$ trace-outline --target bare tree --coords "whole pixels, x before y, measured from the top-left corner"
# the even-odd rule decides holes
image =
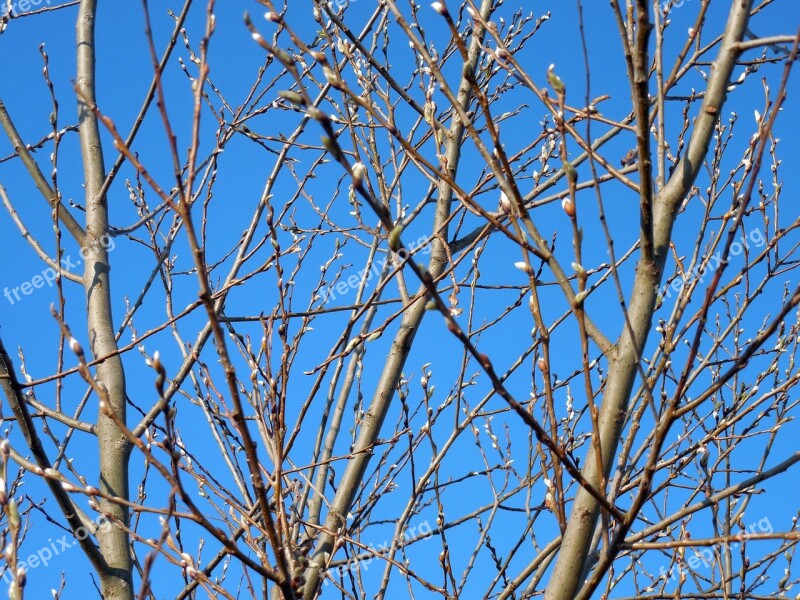
[[[793,444],[800,295],[796,277],[800,221],[783,188],[797,186],[778,156],[797,153],[791,92],[799,41],[798,10],[789,0],[731,1],[727,15],[707,0],[536,3],[534,10],[498,0],[422,4],[365,0],[263,5],[258,20],[217,4],[101,9],[91,0],[54,5],[6,3],[0,30],[21,55],[39,52],[44,78],[22,72],[14,86],[50,102],[49,124],[10,88],[0,88],[0,121],[11,149],[0,152],[0,194],[7,213],[4,256],[20,256],[21,280],[5,279],[0,366],[6,428],[0,448],[7,584],[11,598],[65,595],[90,584],[80,565],[90,565],[102,598],[280,598],[433,596],[475,598],[763,598],[787,595],[799,578],[792,568],[798,534],[796,507],[781,497],[800,455]],[[46,45],[77,20],[74,71],[68,55],[49,56]],[[124,94],[97,74],[97,61],[131,73]],[[131,28],[142,33],[138,48],[121,41]]]

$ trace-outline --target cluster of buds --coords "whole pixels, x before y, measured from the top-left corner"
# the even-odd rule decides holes
[[[181,552],[180,555],[182,559],[180,564],[185,574],[189,579],[194,580],[199,576],[199,572],[194,565],[193,558],[189,554],[185,552]]]

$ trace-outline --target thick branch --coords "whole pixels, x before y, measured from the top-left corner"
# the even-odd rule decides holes
[[[382,424],[388,412],[404,365],[425,312],[424,293],[422,298],[408,308],[404,315],[369,408],[364,417],[353,452],[353,458],[349,461],[326,519],[325,530],[318,541],[307,575],[304,599],[309,600],[315,597],[328,559],[333,551],[337,531],[346,524],[346,518],[362,482],[371,454],[371,449],[378,438]],[[428,271],[433,282],[444,272],[448,261],[448,250],[445,246],[447,237],[447,223],[449,219],[453,190],[447,181],[441,180],[438,187],[436,213],[433,226],[434,239]],[[460,160],[462,140],[465,134],[465,125],[461,119],[453,119],[450,129],[450,136],[445,143],[448,180],[454,180]],[[474,75],[471,71],[460,82],[457,101],[462,111],[466,111],[472,96],[472,85],[469,80]],[[484,30],[472,39],[469,52],[471,58],[469,63],[474,71]],[[487,16],[492,6],[490,0],[483,0],[481,12]],[[425,284],[419,290],[424,292]]]
[[[717,59],[712,69],[703,104],[697,116],[685,156],[676,166],[672,176],[654,201],[653,230],[656,269],[638,268],[631,296],[629,313],[632,331],[626,327],[616,346],[616,358],[610,361],[609,375],[600,415],[600,440],[602,451],[602,464],[598,464],[594,453],[589,452],[584,470],[585,478],[596,487],[608,477],[616,452],[641,353],[649,333],[661,276],[678,207],[696,178],[707,151],[721,107],[724,103],[729,80],[739,54],[738,44],[743,38],[749,18],[752,1],[733,3]],[[599,503],[582,489],[576,497],[554,572],[544,596],[548,600],[573,600],[581,587],[591,546],[592,534],[599,515]],[[637,127],[647,127],[647,123],[638,122]]]
[[[79,133],[85,181],[86,217],[86,241],[84,245],[84,285],[86,292],[88,331],[92,356],[111,356],[98,365],[96,371],[97,381],[107,389],[112,412],[124,423],[126,419],[126,393],[124,372],[115,337],[111,306],[109,249],[102,243],[109,231],[107,198],[99,193],[106,177],[97,117],[91,107],[95,102],[95,34],[96,0],[83,0],[80,6],[77,23],[77,71],[76,88],[78,93]],[[99,414],[97,426],[100,472],[99,486],[105,497],[129,498],[128,469],[130,445],[125,435],[109,417]],[[101,551],[109,567],[99,573],[106,600],[131,600],[133,596],[131,576],[132,565],[128,534],[124,528],[114,527],[98,534]],[[128,525],[130,512],[126,506],[101,499],[101,510]]]

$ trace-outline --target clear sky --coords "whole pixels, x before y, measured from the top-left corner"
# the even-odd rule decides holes
[[[39,0],[39,5],[14,3],[15,17],[0,36],[0,95],[25,142],[34,143],[48,135],[54,106],[42,72],[45,51],[58,105],[57,126],[75,126],[75,5],[31,16],[29,12],[62,4],[55,0]],[[0,217],[0,290],[11,290],[0,299],[0,336],[14,358],[21,347],[27,373],[36,380],[55,372],[58,326],[48,307],[59,300],[55,289],[45,284],[28,293],[12,291],[46,272],[46,266],[24,241],[6,210]],[[97,22],[99,107],[126,133],[138,114],[153,73],[145,36],[142,4],[137,2],[101,2]],[[231,261],[227,254],[248,225],[274,163],[274,153],[240,136],[221,154],[208,215],[208,262],[221,262],[211,281],[217,286]],[[510,24],[521,5],[537,17],[553,12],[515,57],[542,87],[550,63],[568,84],[572,105],[582,105],[588,90],[574,3],[507,0],[495,16]],[[273,31],[257,2],[218,2],[215,9],[217,29],[209,47],[210,80],[233,108],[244,102],[266,57],[244,26],[242,15],[248,10],[265,36]],[[39,511],[58,514],[52,498],[33,477],[25,476],[17,495],[28,495],[31,527],[21,555],[53,548],[51,566],[32,568],[27,598],[39,598],[60,585],[61,572],[67,572],[66,598],[77,598],[92,582],[89,566],[78,548],[59,543],[65,531],[45,521]],[[606,2],[587,0],[583,9],[590,64],[589,97],[610,96],[599,105],[604,117],[618,121],[630,113],[630,97],[615,24]],[[495,235],[481,263],[482,290],[477,293],[473,327],[500,317],[517,299],[526,279],[512,263],[519,260],[519,249]],[[424,365],[431,363],[438,394],[431,404],[445,402],[464,354],[437,314],[425,320],[405,371],[416,396]],[[0,178],[21,219],[50,254],[56,244],[49,212],[19,160],[7,158],[13,151],[6,136],[0,134]],[[110,241],[115,318],[118,324],[151,275],[154,255],[134,236],[117,236]],[[754,107],[763,112],[762,76],[776,86],[783,64],[766,65],[733,89],[721,115],[724,122],[737,113],[736,133],[722,162],[722,171],[735,168],[754,130]],[[169,373],[178,368],[181,359],[172,331],[164,329],[125,356],[129,398],[144,408],[155,400],[154,375],[143,356],[160,349]],[[488,328],[475,339],[503,373],[530,344],[531,319],[526,296],[499,327]],[[519,113],[499,122],[507,154],[519,153],[542,128],[546,110],[531,94],[519,87],[503,96],[494,111],[497,116],[523,105]],[[323,361],[342,330],[344,312],[317,318],[296,359],[290,388],[294,398],[305,398],[315,381],[305,374]],[[197,73],[182,39],[174,54],[184,60],[186,72],[174,58],[164,76],[167,109],[182,153],[188,148],[191,129],[191,89],[187,74]],[[793,77],[785,110],[773,132],[780,142],[782,196],[797,198],[800,140],[796,134],[798,79]],[[605,210],[618,254],[627,251],[638,237],[638,199],[620,184],[605,187]],[[161,119],[151,110],[134,145],[152,175],[168,190],[175,182]],[[320,206],[337,197],[330,217],[355,228],[341,167],[329,162],[304,189]],[[229,297],[228,316],[269,314],[276,302],[274,273],[258,274]],[[181,434],[204,465],[219,469],[219,477],[230,485],[231,478],[208,437],[202,416],[180,395],[178,409],[187,411]],[[84,204],[78,134],[65,135],[58,150],[57,178],[66,203]],[[760,36],[794,34],[800,20],[800,2],[776,0],[774,6],[753,18],[751,29]],[[296,285],[295,311],[307,307],[309,293],[321,277],[319,267],[335,253],[333,234],[310,250]],[[746,523],[760,523],[767,515],[775,528],[787,529],[798,502],[789,494],[767,494],[753,502]],[[558,201],[533,210],[545,238],[557,236],[556,255],[570,265],[571,233]],[[310,202],[295,199],[298,183],[284,171],[273,193],[278,210],[291,201],[291,218],[303,229],[321,225]],[[172,253],[178,273],[172,299],[177,312],[198,298],[186,241],[180,235]],[[412,480],[406,476],[405,489],[381,503],[362,542],[380,545],[392,536],[392,515],[407,502]],[[124,181],[135,181],[135,171],[126,165],[108,195],[112,225],[124,229],[139,218]],[[442,464],[441,478],[458,478],[499,462],[479,455],[469,434],[458,441],[454,459]],[[360,378],[360,392],[368,402],[397,324],[396,319],[369,351],[370,362]],[[682,254],[690,253],[705,208],[697,196],[678,219],[674,239]],[[553,370],[565,377],[575,370],[576,326],[569,322],[554,340]],[[251,131],[271,136],[291,133],[301,114],[275,111],[247,119]],[[342,270],[345,279],[363,267],[368,236],[363,231],[350,237],[331,271]],[[623,321],[612,286],[587,303],[604,329],[617,332]],[[395,28],[397,40],[386,59],[392,76],[405,83],[416,67],[416,56]],[[149,4],[158,55],[162,53],[174,22],[167,9],[180,13],[181,4],[161,1]],[[158,289],[148,296],[133,325],[138,336],[165,321],[164,292]],[[81,287],[66,281],[67,319],[76,338],[87,347]],[[741,327],[749,338],[775,308],[784,280],[765,292]],[[286,18],[308,44],[318,27],[310,17],[310,0],[293,2]],[[514,441],[524,453],[528,430],[506,412],[491,422],[495,435]],[[486,172],[472,144],[467,144],[458,183],[471,190]],[[409,170],[398,189],[401,204],[412,207],[425,197],[427,183]],[[609,259],[600,229],[586,228],[586,268],[594,268]],[[670,12],[671,31],[686,32],[696,17],[701,0],[685,0]],[[442,49],[449,35],[425,1],[420,9],[428,42]],[[87,438],[69,446],[82,473],[95,474],[96,446]],[[357,32],[374,10],[375,0],[352,0],[342,17]],[[438,543],[428,541],[411,554],[420,573],[437,570]],[[459,488],[445,494],[451,519],[469,511],[479,502]],[[508,379],[508,387],[520,399],[531,395],[531,359]],[[729,3],[713,1],[703,34],[710,41],[723,27]],[[203,4],[192,7],[185,26],[195,52],[206,17]],[[621,135],[604,148],[614,166],[636,142],[632,133]],[[182,341],[191,341],[207,319],[200,309],[181,320]],[[65,382],[63,402],[68,412],[76,407],[86,387],[73,376]],[[160,599],[184,587],[175,569],[160,571]],[[428,206],[418,224],[403,233],[405,243],[427,236],[433,207]],[[207,110],[203,113],[202,151],[212,150],[218,125]],[[682,95],[703,87],[708,64],[687,75],[678,90]],[[480,188],[474,197],[488,210],[496,210],[498,192],[493,182]],[[300,436],[293,464],[305,464],[315,432],[312,427]],[[474,403],[489,391],[489,384],[476,365],[475,387],[464,393]],[[304,174],[321,152],[290,152],[299,172]],[[671,140],[682,126],[681,104],[670,108],[666,129]],[[785,228],[797,220],[796,202],[784,200],[784,210],[774,217]],[[523,195],[533,194],[535,161],[517,177]],[[51,142],[34,153],[46,177],[52,176]],[[79,248],[65,236],[62,242],[68,262],[81,274]],[[451,545],[472,549],[475,529],[453,531]],[[468,214],[451,229],[451,238],[467,233],[482,221]],[[551,321],[564,312],[565,304],[554,295],[543,311]],[[301,142],[319,146],[320,126],[309,122]],[[488,477],[470,489],[483,502],[492,497]],[[596,201],[587,191],[584,213],[587,224],[596,220]],[[144,472],[135,454],[130,487],[134,493]],[[37,399],[50,404],[56,389],[52,384],[37,388]],[[110,136],[104,131],[107,169],[117,157]],[[787,434],[776,443],[775,454],[780,457],[793,450]],[[150,483],[147,503],[156,504],[165,487]],[[434,506],[422,511],[415,523],[436,523]],[[671,37],[665,50],[672,58],[686,36]],[[421,444],[415,459],[425,467],[433,450]],[[400,106],[396,123],[410,128],[412,115]],[[331,306],[350,304],[355,296],[348,291],[331,301]],[[623,285],[630,284],[634,270],[632,260],[621,271]],[[399,406],[387,419],[387,431],[403,418]],[[785,476],[763,486],[773,491],[792,482]],[[742,238],[758,246],[758,237],[746,223]],[[262,328],[256,324],[240,328],[258,341]],[[203,359],[219,374],[210,344]],[[427,419],[423,411],[410,417],[417,430]],[[267,246],[255,254],[251,266],[270,256]],[[457,78],[461,65],[452,60],[445,73]],[[214,95],[214,103],[228,121],[232,113]],[[516,521],[504,513],[496,518],[513,530]],[[352,439],[348,432],[337,449],[345,454]],[[187,547],[197,546],[196,530],[186,534]],[[258,101],[265,106],[276,98],[275,88]],[[157,523],[147,521],[145,535],[157,535]],[[708,186],[708,173],[702,173],[696,185],[702,190]],[[128,328],[119,343],[130,344],[135,333]],[[159,201],[145,184],[151,209]],[[397,286],[391,283],[385,297],[397,298]],[[471,258],[466,258],[458,274],[465,277]],[[482,554],[478,563],[487,570],[492,563]],[[410,289],[417,288],[411,272],[405,272]],[[429,145],[422,152],[432,161],[436,154]],[[291,233],[281,232],[282,244],[291,244]],[[21,439],[16,431],[11,438],[22,453]],[[798,241],[796,236],[786,241],[788,253]],[[397,306],[380,312],[381,323]],[[590,176],[585,164],[579,170],[582,179]],[[418,101],[425,101],[418,88],[411,91]],[[74,357],[66,353],[66,366],[74,366]],[[505,408],[497,397],[489,408]],[[668,318],[668,304],[656,317]],[[79,206],[71,212],[83,223]],[[95,413],[92,401],[83,418]],[[732,259],[731,272],[743,263]],[[792,422],[786,432],[800,433]],[[594,136],[607,129],[598,123]],[[3,418],[11,414],[3,401]],[[300,404],[287,410],[296,416]],[[440,112],[446,102],[437,96]],[[697,526],[707,536],[708,525]]]

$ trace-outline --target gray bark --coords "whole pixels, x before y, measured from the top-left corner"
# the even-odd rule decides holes
[[[110,356],[96,367],[96,379],[106,389],[109,407],[122,422],[126,422],[126,389],[124,372],[114,333],[110,284],[110,265],[106,240],[109,232],[107,197],[98,195],[105,178],[105,172],[98,121],[93,109],[95,102],[95,20],[97,0],[83,0],[80,6],[77,23],[77,79],[80,140],[85,180],[86,222],[84,280],[90,349],[94,357]],[[104,599],[109,600],[127,600],[133,598],[131,574],[132,566],[128,533],[129,511],[123,504],[102,500],[99,509],[123,527],[117,525],[98,531],[99,548],[107,564],[106,570],[99,573]],[[128,439],[111,418],[98,413],[97,429],[100,473],[99,489],[105,494],[128,500],[129,495],[128,470],[130,447]]]
[[[346,518],[361,484],[372,453],[371,448],[378,438],[381,427],[389,409],[406,360],[411,350],[414,338],[425,314],[425,285],[421,285],[418,290],[421,296],[404,314],[398,332],[395,337],[370,406],[364,417],[357,441],[353,449],[353,458],[349,461],[327,515],[324,532],[320,535],[308,570],[304,598],[310,600],[316,597],[326,561],[334,549],[335,533],[346,524]],[[439,234],[433,243],[428,270],[434,281],[444,272],[448,259],[448,250],[444,245],[447,235],[447,225],[453,197],[453,190],[447,182],[439,181],[436,210],[432,232]],[[446,144],[446,161],[449,179],[455,180],[466,128],[459,118],[454,118],[449,131],[450,135]],[[467,77],[463,77],[459,86],[457,101],[462,111],[466,112],[472,98],[472,86]],[[483,37],[482,33],[475,36],[469,49],[470,63],[473,73]],[[482,8],[483,14],[488,14],[490,3],[484,2]]]
[[[745,34],[752,4],[751,0],[737,0],[732,4],[723,40],[712,69],[703,104],[696,118],[686,154],[676,167],[672,176],[653,202],[653,262],[640,261],[628,306],[631,329],[625,328],[615,346],[613,356],[609,358],[610,367],[599,420],[599,434],[602,451],[602,464],[598,464],[594,453],[589,451],[583,473],[587,481],[598,489],[608,479],[619,442],[624,419],[637,373],[637,368],[650,331],[658,290],[678,208],[694,182],[707,152],[717,120],[725,100],[730,78],[740,52],[737,45]],[[545,593],[546,600],[571,600],[578,597],[583,583],[581,574],[585,571],[591,550],[592,535],[599,517],[599,503],[582,488],[575,499],[554,571]],[[649,123],[641,123],[636,126],[649,131]]]

